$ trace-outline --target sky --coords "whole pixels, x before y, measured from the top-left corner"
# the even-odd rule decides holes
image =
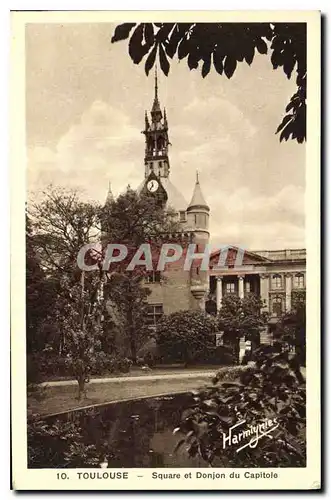
[[[288,80],[282,70],[273,70],[269,56],[256,55],[251,66],[241,62],[230,80],[212,70],[204,80],[196,70],[190,72],[185,61],[172,61],[169,77],[159,75],[159,97],[161,105],[166,107],[169,127],[171,179],[189,203],[193,191],[197,169],[203,193],[210,207],[210,223],[211,243],[216,247],[220,245],[237,245],[251,250],[297,248],[305,248],[304,213],[305,179],[305,146],[294,141],[280,142],[275,132],[284,114],[284,110],[296,88],[294,79]],[[27,174],[29,197],[37,197],[50,184],[79,190],[83,198],[104,202],[110,181],[115,196],[124,191],[128,183],[133,188],[140,184],[144,176],[144,112],[151,109],[154,90],[154,74],[146,77],[143,64],[134,65],[128,54],[127,41],[110,44],[115,25],[107,23],[29,24],[26,30],[26,114]]]

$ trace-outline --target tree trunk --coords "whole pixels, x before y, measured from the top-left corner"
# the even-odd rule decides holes
[[[129,339],[131,358],[134,365],[135,364],[137,363],[137,355],[136,338],[136,334],[134,326],[133,318],[132,305],[133,307],[132,300],[129,309],[128,307],[127,319],[128,323]],[[130,292],[132,291],[129,288]]]
[[[84,398],[86,398],[86,390],[85,381],[85,377],[79,377],[78,380],[79,391],[78,394],[78,400],[81,401],[84,395]]]
[[[237,335],[233,332],[226,332],[228,333],[224,335],[224,346],[227,346],[232,351],[233,361],[234,364],[239,364],[240,352],[240,340]]]

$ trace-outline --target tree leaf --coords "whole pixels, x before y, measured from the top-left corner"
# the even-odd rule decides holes
[[[277,50],[274,50],[271,56],[271,62],[273,66],[274,70],[275,69],[283,64],[283,56],[281,52]]]
[[[155,44],[148,56],[145,63],[145,72],[148,77],[149,72],[153,66],[155,62],[157,49],[157,44]]]
[[[233,419],[229,417],[224,417],[226,416],[219,415],[219,419],[223,422],[228,425],[231,425],[233,423]]]
[[[218,56],[218,55],[215,51],[213,54],[213,62],[215,70],[221,75],[223,74],[223,65],[222,58]]]
[[[160,66],[164,74],[167,76],[169,72],[170,65],[168,60],[167,59],[164,49],[162,45],[159,45],[159,54]]]
[[[234,73],[235,69],[236,69],[237,63],[236,59],[233,57],[228,55],[225,60],[224,69],[224,71],[227,77],[230,79]]]
[[[183,40],[186,36],[186,31],[189,26],[189,25],[182,23],[178,24],[176,24],[173,30],[170,35],[168,43],[166,46],[166,52],[169,57],[172,58],[176,52],[178,45],[182,39]]]
[[[286,126],[286,124],[294,117],[291,115],[286,115],[283,119],[281,123],[278,127],[277,129],[276,134]]]
[[[180,60],[184,58],[189,54],[190,48],[190,43],[189,39],[185,38],[183,38],[178,47],[178,57]]]
[[[260,54],[267,54],[268,48],[266,42],[261,38],[257,38],[256,41],[256,45],[257,49]]]
[[[189,67],[190,70],[199,68],[198,67],[200,58],[199,52],[196,49],[195,51],[191,51],[188,57],[187,63]]]
[[[209,72],[210,71],[211,63],[211,55],[208,55],[210,56],[205,59],[203,64],[201,73],[203,78],[205,78]]]
[[[185,439],[181,439],[176,445],[174,449],[174,453],[176,453],[181,446],[185,443]]]
[[[283,140],[287,141],[289,138],[291,132],[289,126],[286,126],[281,133],[280,137],[280,141],[284,141]]]
[[[144,35],[146,44],[150,47],[153,45],[154,41],[154,33],[153,24],[151,23],[146,23],[144,26]]]
[[[172,23],[164,23],[156,35],[156,40],[160,43],[164,44],[168,41],[168,37],[174,26],[174,24]]]
[[[143,44],[143,32],[144,28],[143,24],[139,24],[132,35],[129,42],[129,54],[135,64],[139,64],[144,56],[148,51],[148,46]]]
[[[290,79],[292,72],[294,68],[296,62],[293,56],[290,60],[287,60],[285,61],[283,66],[284,72],[286,75],[288,79]]]
[[[117,26],[116,26],[114,34],[111,39],[111,43],[113,43],[128,38],[130,33],[132,29],[136,24],[137,23],[124,23]]]

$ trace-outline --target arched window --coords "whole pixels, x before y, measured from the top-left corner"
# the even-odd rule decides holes
[[[157,149],[159,150],[163,149],[164,145],[164,141],[163,137],[159,136],[157,140]]]

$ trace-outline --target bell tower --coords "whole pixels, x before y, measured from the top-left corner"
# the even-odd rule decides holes
[[[145,180],[153,173],[160,178],[168,178],[170,169],[168,154],[169,139],[168,138],[168,125],[166,113],[166,109],[162,114],[158,97],[158,91],[157,68],[155,71],[155,78],[154,99],[149,119],[146,111],[145,114],[145,128],[142,133],[145,135],[145,156],[144,160],[145,168]]]

